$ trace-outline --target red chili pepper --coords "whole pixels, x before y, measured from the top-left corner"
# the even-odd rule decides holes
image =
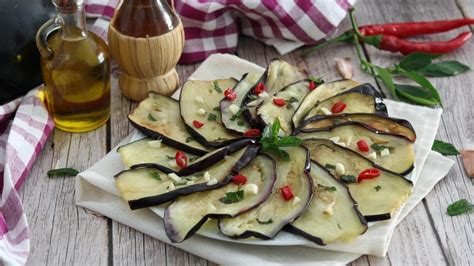
[[[315,82],[314,82],[312,79],[309,83],[308,87],[310,91],[314,90],[317,86]]]
[[[283,198],[287,201],[291,200],[294,196],[291,188],[288,184],[287,186],[285,186],[281,188],[280,188],[282,195]]]
[[[369,151],[369,147],[366,141],[364,140],[359,140],[357,143],[358,149],[363,152],[367,152]]]
[[[285,105],[286,103],[284,99],[280,98],[275,98],[277,99],[273,99],[273,101],[274,105],[279,106],[280,106],[280,107]]]
[[[395,23],[379,24],[360,26],[359,30],[363,35],[367,36],[384,34],[402,38],[413,36],[437,33],[444,32],[464,26],[470,25],[474,25],[474,19],[470,18],[464,18],[460,19],[450,20],[428,21],[408,22]]]
[[[235,100],[237,96],[236,92],[232,91],[234,90],[230,88],[228,88],[224,91],[224,95],[227,100],[233,101]]]
[[[247,137],[257,137],[261,136],[261,131],[259,129],[255,128],[251,129],[250,129],[244,132],[244,136]]]
[[[368,179],[372,179],[377,177],[380,176],[380,170],[379,170],[375,168],[370,168],[363,170],[358,176],[358,180],[359,184],[362,180]]]
[[[334,103],[331,109],[331,112],[334,113],[340,113],[345,109],[347,105],[345,103],[341,102],[338,102]]]
[[[255,88],[254,91],[256,95],[258,95],[263,92],[266,91],[266,88],[263,82],[259,82]]]
[[[204,124],[201,122],[197,120],[195,120],[191,123],[193,123],[194,127],[199,128],[201,128]]]
[[[184,153],[184,152],[181,151],[177,151],[175,156],[176,164],[181,168],[185,168],[187,166],[188,160],[188,159]]]
[[[237,185],[242,185],[246,184],[247,180],[247,177],[243,175],[237,174],[238,175],[234,175],[232,179],[232,183],[236,184]]]

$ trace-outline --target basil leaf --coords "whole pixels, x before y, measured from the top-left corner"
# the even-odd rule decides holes
[[[440,62],[429,65],[421,69],[417,70],[418,73],[426,76],[433,77],[445,77],[458,75],[468,71],[472,69],[468,66],[463,64],[457,61],[442,61],[444,62]]]
[[[429,54],[418,52],[414,52],[402,58],[399,64],[400,67],[407,71],[411,71],[420,69],[425,67],[431,64],[432,60],[440,56],[441,55],[435,54]]]
[[[379,68],[377,66],[376,70],[377,72],[377,77],[382,80],[385,85],[388,89],[394,98],[394,99],[398,100],[399,99],[394,85],[392,77],[390,73],[387,69],[383,68]]]
[[[239,190],[235,192],[227,192],[225,197],[220,198],[219,201],[226,204],[230,204],[238,202],[244,199],[244,192],[243,190]]]
[[[435,106],[439,104],[439,103],[431,93],[424,88],[419,86],[408,85],[402,84],[394,84],[396,90],[398,94],[404,98],[409,102],[421,105],[430,106]]]
[[[461,154],[459,152],[452,144],[444,142],[439,140],[435,140],[432,146],[432,150],[436,151],[442,154],[443,155],[457,155]]]
[[[72,177],[77,175],[79,172],[79,171],[73,168],[60,168],[58,169],[52,169],[47,172],[47,176],[51,178],[52,177],[64,176],[68,176]]]
[[[390,149],[390,147],[385,146],[377,144],[378,143],[374,143],[370,145],[371,148],[377,152],[380,152],[385,149]]]
[[[400,71],[399,74],[409,79],[410,79],[429,91],[434,98],[442,106],[441,99],[437,90],[428,79],[427,79],[423,76],[413,71],[408,72],[404,71]]]
[[[451,216],[454,216],[468,212],[473,210],[474,206],[474,205],[470,204],[466,199],[462,199],[450,204],[447,208],[447,214]]]

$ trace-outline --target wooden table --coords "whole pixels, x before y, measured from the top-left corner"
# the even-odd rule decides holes
[[[126,117],[135,104],[122,97],[114,81],[112,93],[112,117],[106,125],[92,132],[81,134],[71,134],[55,130],[21,190],[21,194],[31,231],[31,252],[28,263],[32,265],[104,265],[108,264],[127,265],[204,265],[213,263],[161,242],[109,219],[75,206],[74,178],[48,179],[45,174],[49,169],[69,166],[83,171],[102,157],[133,130]],[[459,157],[451,157],[457,162],[449,173],[434,189],[401,223],[396,230],[386,257],[363,256],[352,264],[438,265],[443,264],[468,265],[473,263],[474,235],[473,231],[474,213],[452,217],[446,215],[446,207],[454,201],[464,197],[474,203],[473,182],[464,171]],[[379,22],[445,19],[474,16],[474,0],[400,0],[394,1],[361,0],[357,5],[357,16],[360,24]],[[438,138],[452,143],[459,148],[474,148],[474,112],[472,106],[474,99],[474,71],[452,78],[431,79],[439,89],[445,106],[439,131]],[[303,61],[299,57],[297,51],[283,57],[286,61],[305,67],[311,75],[324,77],[327,81],[339,78],[334,70],[334,57],[350,57],[357,69],[355,79],[376,84],[374,79],[360,72],[356,55],[353,46],[342,44],[327,49]],[[275,50],[247,37],[241,37],[237,52],[238,56],[265,67],[272,58],[279,56]],[[366,57],[376,64],[387,66],[397,61],[400,56],[381,52],[366,46]],[[442,58],[455,59],[474,66],[474,41],[471,40],[464,48]],[[182,82],[186,79],[199,64],[177,67]],[[446,39],[457,35],[459,30],[445,35],[429,37],[435,39]],[[347,20],[342,25],[343,30],[350,27]]]

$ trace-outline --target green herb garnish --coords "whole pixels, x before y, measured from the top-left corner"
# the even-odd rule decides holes
[[[474,206],[474,205],[470,203],[465,199],[461,199],[451,204],[447,207],[447,214],[451,216],[454,216],[469,212],[473,210]]]
[[[436,151],[442,154],[443,155],[458,155],[459,153],[459,152],[452,144],[444,142],[439,140],[435,140],[432,146],[432,150]]]
[[[272,152],[285,160],[289,160],[290,156],[285,150],[281,149],[283,147],[297,146],[302,144],[303,142],[301,139],[295,136],[289,136],[279,137],[278,133],[281,127],[279,120],[277,119],[274,123],[266,126],[264,130],[260,139],[260,142],[262,146],[262,151]]]
[[[217,121],[217,115],[212,113],[209,113],[208,118],[206,118],[210,121]]]
[[[371,148],[377,152],[380,152],[385,149],[390,149],[390,147],[385,146],[374,143],[370,145]]]
[[[185,141],[186,141],[186,143],[192,142],[194,139],[191,137],[187,137]]]
[[[377,192],[381,190],[383,188],[379,185],[375,186],[374,188]]]
[[[340,230],[342,230],[342,228],[340,224],[338,222],[337,225]]]
[[[235,121],[236,119],[242,115],[243,111],[247,110],[245,109],[247,108],[240,108],[239,111],[230,118],[231,121]]]
[[[286,100],[285,101],[287,105],[287,109],[293,108],[292,107],[292,105],[291,104],[295,102],[297,103],[300,101],[295,97],[291,97],[290,99]]]
[[[215,89],[218,93],[222,93],[223,92],[221,88],[219,86],[217,82],[218,81],[214,81],[213,83],[214,91]]]
[[[274,220],[270,219],[267,221],[261,221],[257,219],[257,222],[260,224],[270,224],[274,222],[272,221]]]
[[[151,171],[147,173],[149,174],[148,175],[153,178],[159,181],[160,181],[162,180],[160,174],[157,172]]]
[[[230,204],[238,202],[244,199],[244,190],[239,190],[235,192],[227,192],[225,197],[220,198],[219,201],[226,204]]]
[[[52,177],[64,176],[68,176],[72,177],[77,175],[79,172],[79,171],[73,168],[57,168],[59,169],[54,169],[50,170],[47,172],[47,176],[51,178]]]
[[[242,121],[239,121],[237,122],[238,126],[243,126],[246,124]]]
[[[341,174],[340,179],[343,183],[349,184],[347,183],[355,183],[357,179],[356,178],[355,176],[351,175],[342,175]]]
[[[326,169],[330,169],[335,170],[336,169],[335,165],[330,164],[326,164],[325,167]]]
[[[309,77],[308,79],[316,83],[317,84],[322,84],[324,83],[324,79],[323,81],[322,77],[317,77],[319,78],[313,77]]]
[[[218,112],[219,111],[221,111],[221,110],[220,106],[217,106],[212,109],[213,110]]]
[[[157,121],[152,115],[150,112],[148,115],[148,119],[151,121]]]
[[[247,98],[249,101],[253,101],[259,98],[258,97],[256,94],[249,94],[247,97]]]
[[[319,189],[320,188],[322,189],[320,190],[326,191],[333,192],[337,191],[336,187],[332,186],[331,187],[319,184],[317,185]]]
[[[175,159],[175,157],[168,155],[164,155],[168,158],[166,159],[173,160]]]

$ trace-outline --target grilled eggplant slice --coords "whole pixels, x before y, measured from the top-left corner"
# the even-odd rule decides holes
[[[251,128],[251,126],[243,114],[244,108],[244,102],[250,90],[259,82],[264,78],[266,74],[246,73],[248,74],[243,75],[242,79],[237,83],[233,89],[237,96],[235,100],[229,100],[225,98],[221,100],[220,105],[222,121],[224,125],[227,129],[235,131],[241,133],[243,133]]]
[[[353,114],[344,114],[328,116],[314,116],[305,121],[298,130],[302,132],[314,132],[317,130],[325,130],[332,127],[349,122],[350,123],[359,123],[369,127],[375,130],[388,133],[405,137],[414,143],[416,139],[416,134],[411,124],[406,120],[382,116],[377,114],[355,113]]]
[[[324,130],[320,130],[313,132],[306,132],[297,134],[301,139],[315,138],[328,139],[332,140],[338,144],[348,148],[372,161],[378,165],[393,172],[400,174],[405,175],[412,171],[414,166],[415,156],[413,144],[410,140],[404,137],[374,130],[359,123],[347,123],[335,126]],[[359,150],[357,142],[363,140],[369,145],[369,152],[364,152]]]
[[[259,149],[257,145],[250,145],[226,156],[217,162],[213,156],[208,157],[208,160],[212,160],[214,164],[201,172],[190,175],[180,176],[173,174],[169,175],[153,166],[146,166],[129,170],[122,171],[115,176],[116,185],[121,194],[123,199],[129,203],[131,209],[143,208],[158,205],[169,201],[179,196],[187,195],[198,192],[215,189],[227,185],[231,180],[231,174],[239,171],[255,157]]]
[[[290,161],[286,161],[280,158],[275,158],[277,165],[277,179],[271,195],[267,200],[256,208],[248,212],[233,218],[226,218],[219,220],[219,230],[225,235],[234,238],[241,238],[256,237],[264,239],[271,239],[287,224],[291,222],[301,214],[306,208],[311,200],[313,192],[313,186],[311,177],[309,175],[310,164],[308,150],[303,147],[289,147],[285,149],[290,155]],[[282,193],[280,189],[288,184],[291,188],[295,197],[288,201],[282,197]]]
[[[298,127],[311,109],[321,102],[331,97],[341,93],[349,90],[359,85],[360,84],[353,80],[341,80],[328,83],[324,83],[320,85],[314,90],[307,94],[294,114],[292,120],[295,129]]]
[[[276,179],[275,162],[269,157],[265,155],[258,155],[239,173],[247,177],[247,183],[241,187],[241,186],[231,183],[221,188],[209,191],[201,192],[178,198],[169,206],[165,209],[164,219],[165,231],[169,239],[174,243],[183,241],[191,236],[210,218],[234,217],[240,214],[248,211],[264,202],[270,195]],[[246,189],[249,187],[254,187],[251,189]]]
[[[289,85],[285,88],[273,95],[265,99],[257,109],[257,114],[264,125],[272,124],[277,118],[280,122],[281,128],[286,135],[291,135],[293,127],[291,119],[294,113],[305,96],[310,92],[309,85],[310,80],[303,80]],[[282,100],[286,103],[282,106],[275,104],[275,101]]]
[[[128,117],[133,126],[139,130],[144,134],[155,139],[160,138],[166,144],[177,149],[197,155],[203,155],[207,153],[207,149],[197,141],[193,139],[186,129],[186,127],[180,115],[179,104],[176,100],[159,94],[154,92],[149,92],[149,97],[141,102],[138,106]]]
[[[322,165],[341,181],[345,181],[353,197],[358,204],[360,212],[364,215],[365,219],[370,222],[390,219],[392,214],[403,204],[411,193],[413,185],[411,181],[398,174],[389,171],[378,166],[351,150],[340,146],[329,140],[321,139],[308,139],[304,141],[304,145],[308,147],[311,155],[311,159]],[[357,178],[360,172],[370,168],[375,168],[380,171],[380,175],[375,178],[357,182]],[[342,164],[344,168],[344,173],[339,172],[339,175],[336,171],[337,164]]]
[[[225,89],[235,87],[236,81],[232,79],[222,79],[213,81],[189,80],[183,85],[180,96],[180,106],[181,116],[190,134],[198,141],[202,144],[209,147],[221,147],[227,145],[233,140],[238,139],[240,136],[234,132],[227,130],[224,126],[221,120],[220,103],[224,96],[223,92]],[[196,126],[196,123],[202,123],[202,126]]]
[[[341,113],[374,113],[379,115],[388,116],[386,105],[385,105],[381,94],[373,87],[369,84],[365,84],[360,86],[359,86],[342,93],[329,98],[325,100],[318,104],[310,110],[308,114],[304,119],[318,115],[328,115],[323,111],[330,111],[333,105],[337,103],[341,102],[346,104],[346,108]]]
[[[123,163],[127,169],[134,165],[153,164],[161,165],[163,168],[159,170],[169,173],[176,172],[180,170],[176,163],[175,156],[178,150],[164,144],[159,140],[155,140],[150,138],[145,138],[124,145],[119,147],[117,151],[121,156]],[[195,161],[200,156],[195,156],[185,152],[185,154],[189,162]]]
[[[265,76],[261,81],[264,82],[268,95],[272,95],[278,92],[289,85],[306,78],[307,74],[305,70],[301,68],[296,67],[289,64],[283,60],[278,58],[272,60],[268,66],[266,71]],[[252,92],[254,91],[250,91],[246,99],[245,105],[247,108],[243,113],[246,118],[250,121],[257,125],[259,121],[257,117],[256,107],[261,104],[265,98],[259,97]]]
[[[349,192],[346,186],[335,178],[324,168],[315,162],[311,163],[311,175],[314,185],[314,194],[313,199],[307,209],[293,222],[289,224],[285,229],[290,232],[303,236],[303,237],[320,245],[325,245],[340,240],[345,241],[349,241],[362,234],[368,229],[367,222],[359,211],[356,203]]]

